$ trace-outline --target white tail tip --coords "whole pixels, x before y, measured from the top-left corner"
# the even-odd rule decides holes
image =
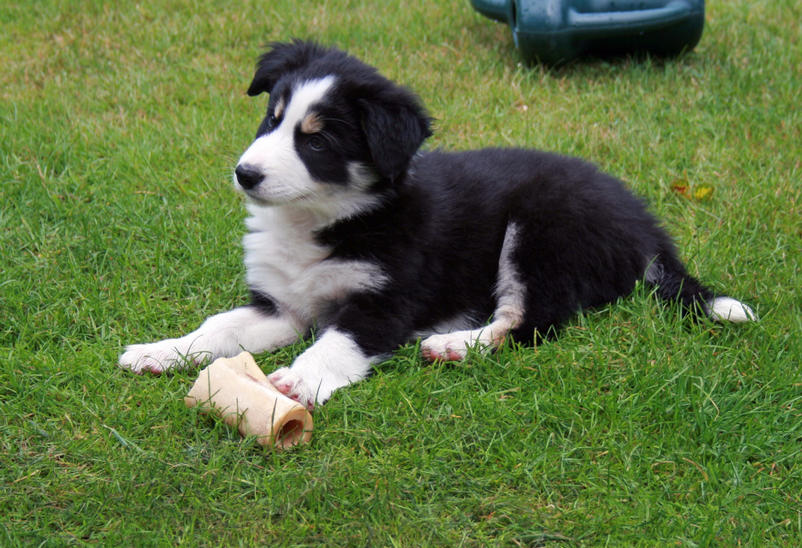
[[[714,321],[740,323],[751,321],[756,321],[757,317],[749,306],[729,297],[716,297],[708,304],[708,314]]]

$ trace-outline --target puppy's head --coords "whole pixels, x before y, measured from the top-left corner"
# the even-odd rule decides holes
[[[265,91],[270,94],[266,115],[257,132],[255,140],[241,157],[235,171],[236,183],[254,202],[266,205],[278,205],[295,202],[318,206],[320,202],[355,199],[368,196],[402,178],[414,153],[430,134],[430,120],[416,96],[383,77],[373,68],[339,50],[297,40],[289,43],[275,43],[260,59],[248,95],[255,96]]]

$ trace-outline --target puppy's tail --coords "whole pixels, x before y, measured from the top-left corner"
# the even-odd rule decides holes
[[[712,291],[688,273],[682,263],[677,257],[673,249],[663,249],[647,268],[645,279],[646,283],[654,287],[658,296],[667,301],[679,301],[685,309],[693,313],[704,315],[717,322],[727,322],[740,323],[757,320],[757,317],[749,306],[731,297],[715,295]]]

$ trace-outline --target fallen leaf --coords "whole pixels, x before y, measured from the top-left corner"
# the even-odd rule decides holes
[[[713,193],[713,187],[706,185],[700,185],[695,188],[693,194],[693,198],[699,201],[707,200],[711,198]]]
[[[679,180],[672,182],[671,187],[673,191],[682,196],[688,198],[690,197],[690,188],[687,182]]]

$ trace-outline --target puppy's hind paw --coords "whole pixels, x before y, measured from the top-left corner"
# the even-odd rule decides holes
[[[439,334],[430,336],[421,343],[421,352],[424,358],[429,361],[462,361],[466,358],[469,341],[459,334]]]

